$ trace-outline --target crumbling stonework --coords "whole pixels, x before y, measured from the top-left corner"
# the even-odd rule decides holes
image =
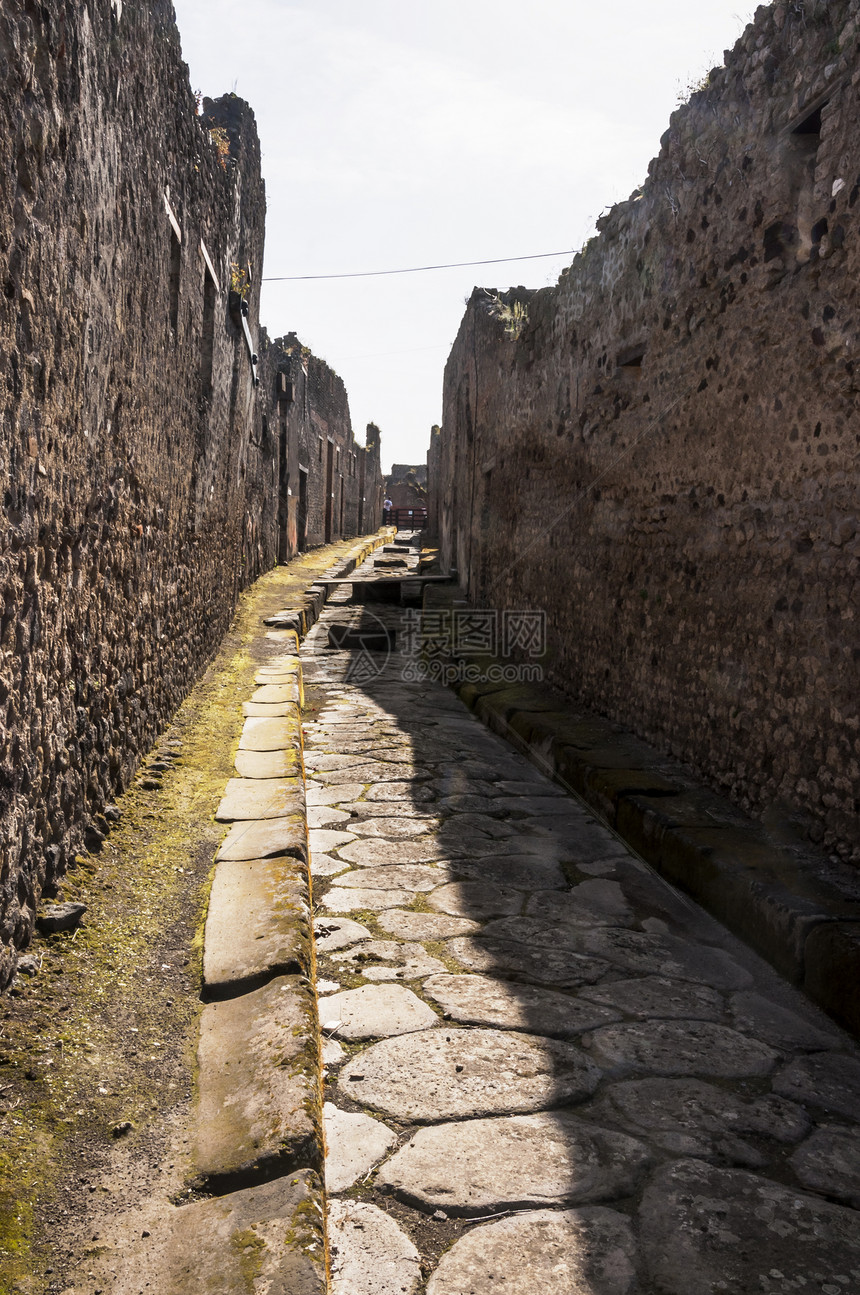
[[[391,472],[385,479],[385,490],[386,498],[390,499],[394,508],[427,507],[427,471],[426,464],[420,465],[393,464]]]
[[[258,142],[252,110],[233,95],[198,106],[190,90],[171,4],[89,0],[77,5],[9,0],[0,13],[0,94],[6,126],[0,144],[1,336],[5,378],[0,394],[3,482],[0,581],[0,988],[32,930],[36,904],[85,844],[97,849],[114,798],[210,657],[229,623],[241,588],[296,548],[296,537],[279,525],[281,483],[290,479],[278,439],[279,398],[264,361],[257,309],[266,211]]]
[[[762,8],[725,63],[672,119],[644,186],[598,221],[599,232],[551,290],[473,293],[446,370],[443,431],[431,444],[431,485],[444,562],[458,568],[473,600],[489,606],[545,608],[548,619],[548,674],[572,696],[684,759],[746,807],[761,812],[774,804],[798,815],[813,840],[860,858],[860,734],[857,617],[860,606],[856,412],[860,380],[857,211],[860,193],[859,0],[805,1]]]

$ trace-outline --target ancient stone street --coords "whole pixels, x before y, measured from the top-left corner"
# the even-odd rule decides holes
[[[478,721],[402,647],[405,612],[401,607],[351,602],[351,587],[335,591],[302,649],[306,702],[304,741],[324,1071],[332,1290],[337,1295],[634,1295],[782,1295],[789,1291],[842,1295],[860,1290],[860,1058],[854,1043],[750,950],[652,871],[589,811]],[[329,646],[331,626],[350,626],[356,646],[348,653]],[[393,651],[364,650],[362,637],[384,640],[384,629],[396,633]]]

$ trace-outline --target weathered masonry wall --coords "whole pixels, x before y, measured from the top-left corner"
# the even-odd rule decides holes
[[[354,441],[346,388],[338,376],[293,335],[271,342],[264,336],[261,348],[263,383],[274,404],[267,422],[267,435],[274,438],[280,467],[278,556],[282,561],[307,548],[378,529],[381,522],[379,435],[368,435],[366,448]]]
[[[475,289],[446,369],[443,430],[431,445],[431,488],[444,561],[458,568],[473,600],[491,606],[547,609],[550,676],[572,696],[685,760],[755,813],[775,804],[795,814],[813,841],[860,859],[860,699],[858,469],[860,366],[860,80],[858,0],[762,7],[725,63],[673,118],[642,190],[601,218],[599,232],[552,289],[497,294]]]
[[[3,470],[0,578],[0,988],[32,929],[36,903],[84,845],[97,848],[114,794],[128,783],[139,759],[210,657],[227,627],[241,587],[297,549],[280,509],[281,480],[290,476],[277,435],[282,401],[263,356],[257,309],[266,209],[253,112],[233,94],[198,107],[190,90],[171,4],[89,0],[76,5],[10,0],[0,11],[0,98],[7,127],[0,141],[0,338],[4,379],[0,392],[0,460]]]

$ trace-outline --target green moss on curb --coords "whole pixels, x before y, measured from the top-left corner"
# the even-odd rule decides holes
[[[267,637],[262,618],[298,600],[308,584],[355,546],[344,541],[268,573],[242,596],[234,621],[214,661],[190,692],[127,792],[116,800],[121,814],[99,856],[87,856],[64,878],[58,898],[86,902],[87,915],[77,931],[36,940],[30,951],[42,957],[42,971],[30,981],[22,978],[0,1008],[0,1291],[40,1295],[67,1272],[70,1229],[87,1214],[86,1192],[68,1193],[68,1183],[98,1178],[123,1137],[133,1138],[141,1165],[164,1156],[172,1117],[187,1114],[196,1082],[196,1055],[205,918],[213,872],[212,859],[226,829],[214,822],[215,810],[230,776],[242,726],[242,703],[252,694],[256,669],[283,647]],[[155,753],[170,766],[159,774],[161,786],[144,788]],[[135,1186],[145,1196],[144,1172]]]

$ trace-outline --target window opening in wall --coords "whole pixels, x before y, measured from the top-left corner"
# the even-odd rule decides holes
[[[330,543],[332,539],[334,492],[333,484],[334,448],[332,441],[328,439],[325,469],[325,503],[324,526],[324,543]]]
[[[616,364],[618,374],[637,380],[641,378],[642,364],[646,349],[645,344],[639,344],[621,351],[617,357]]]
[[[169,291],[170,297],[169,316],[171,329],[176,333],[178,326],[181,265],[181,243],[174,230],[171,227],[170,262],[170,272]]]
[[[815,207],[815,173],[824,117],[828,102],[825,98],[786,131],[784,159],[789,187],[789,200],[793,207],[784,220],[771,225],[765,232],[765,261],[781,256],[787,263],[804,264],[812,258],[813,250],[820,241],[820,212]]]
[[[791,131],[794,136],[805,137],[820,137],[822,124],[822,112],[827,100],[820,104]],[[816,139],[812,146],[817,148],[818,143]]]
[[[323,436],[318,437],[319,446],[318,455],[320,463],[323,461]]]
[[[200,370],[203,393],[207,400],[211,397],[213,387],[216,287],[207,267],[204,267],[203,284],[203,310]]]
[[[297,546],[299,551],[304,551],[307,543],[307,528],[308,470],[299,467],[299,494],[297,516]]]

